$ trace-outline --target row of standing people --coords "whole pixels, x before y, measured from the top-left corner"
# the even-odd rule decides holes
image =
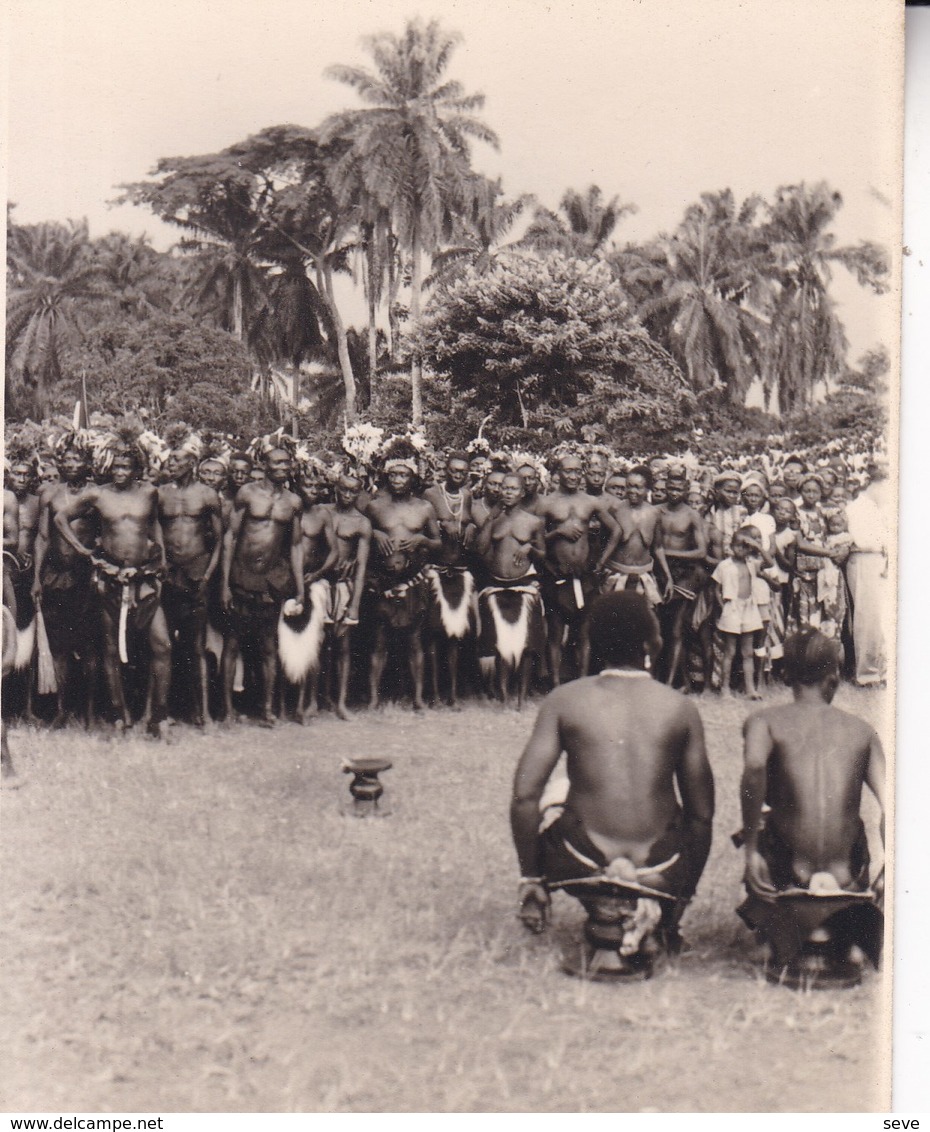
[[[474,674],[495,666],[497,692],[506,699],[512,682],[521,701],[534,679],[547,686],[587,671],[586,611],[594,594],[623,589],[644,593],[660,616],[665,644],[651,662],[666,681],[691,687],[702,669],[704,686],[729,688],[733,656],[741,655],[746,690],[755,695],[756,675],[770,672],[786,627],[842,632],[854,583],[850,565],[858,555],[881,559],[880,548],[862,547],[841,529],[845,501],[823,501],[824,478],[786,465],[781,485],[723,470],[707,495],[676,465],[658,461],[617,472],[598,454],[564,453],[554,461],[552,490],[543,494],[538,460],[477,461],[464,452],[451,452],[437,481],[421,491],[418,462],[402,450],[382,460],[380,490],[349,465],[327,479],[319,462],[295,463],[292,452],[271,446],[257,465],[243,452],[198,461],[185,445],[172,452],[157,484],[146,478],[138,450],[115,444],[105,477],[95,476],[76,435],[57,455],[57,477],[35,489],[35,465],[13,464],[5,497],[5,549],[10,552],[5,593],[17,610],[25,699],[55,684],[59,719],[76,696],[89,706],[99,681],[121,727],[135,715],[126,684],[139,641],[148,646],[142,681],[149,727],[161,731],[172,681],[193,693],[189,717],[203,724],[211,715],[209,653],[218,656],[221,694],[215,713],[234,719],[244,673],[255,685],[259,718],[270,725],[278,713],[274,690],[287,682],[298,687],[296,710],[303,718],[316,711],[318,688],[333,668],[335,710],[345,716],[350,688],[367,670],[369,702],[377,705],[386,663],[392,652],[408,661],[415,706],[424,706],[425,653],[429,654],[434,696],[442,676],[448,698],[458,699],[460,661]],[[39,609],[54,672],[35,685],[34,609]],[[880,647],[869,661],[880,679]]]

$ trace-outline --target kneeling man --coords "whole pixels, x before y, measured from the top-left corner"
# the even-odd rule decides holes
[[[881,807],[880,836],[884,841],[884,755],[875,730],[861,719],[830,705],[839,682],[840,646],[816,630],[808,629],[789,637],[784,646],[785,677],[793,689],[794,701],[753,712],[744,725],[744,767],[741,790],[746,860],[745,881],[748,897],[738,912],[747,924],[765,936],[773,948],[773,968],[789,968],[806,944],[839,909],[846,916],[832,948],[841,964],[854,942],[877,963],[881,942],[881,918],[861,894],[870,892],[880,899],[883,892],[883,867],[869,890],[869,851],[860,810],[863,783],[868,785]],[[789,904],[779,901],[778,893],[805,891],[822,899]],[[845,892],[859,898],[851,913],[826,897],[841,897]]]
[[[600,672],[553,690],[543,703],[532,735],[517,767],[511,810],[513,836],[521,870],[520,917],[532,931],[544,929],[549,900],[548,886],[556,882],[607,874],[635,876],[637,883],[675,898],[662,901],[661,924],[657,902],[641,900],[640,905],[653,904],[641,936],[653,929],[672,953],[680,949],[679,921],[696,888],[710,850],[714,797],[713,777],[706,754],[701,719],[693,703],[683,695],[653,680],[644,665],[649,650],[658,647],[658,624],[644,595],[624,591],[599,597],[590,608],[591,662]],[[564,749],[567,757],[568,790],[562,806],[540,813],[545,787]]]

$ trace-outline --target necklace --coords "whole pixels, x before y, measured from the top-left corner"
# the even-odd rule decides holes
[[[440,490],[451,519],[456,522],[457,533],[461,533],[462,520],[465,502],[464,495],[464,491],[452,494],[447,491],[445,484],[440,484]]]

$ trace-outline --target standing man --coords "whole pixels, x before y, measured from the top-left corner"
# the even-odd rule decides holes
[[[646,502],[652,476],[646,466],[637,466],[628,471],[626,499],[615,504],[613,514],[619,526],[619,534],[612,555],[608,555],[606,567],[608,576],[604,586],[605,592],[622,590],[643,594],[653,608],[663,600],[655,576],[656,562],[661,567],[665,596],[671,595],[673,585],[662,540],[662,530],[658,508]]]
[[[560,684],[562,655],[567,630],[576,645],[578,674],[583,676],[587,672],[588,648],[586,629],[587,607],[597,590],[594,573],[599,572],[614,551],[621,529],[610,507],[611,498],[606,496],[593,497],[582,491],[583,465],[580,456],[565,454],[558,462],[559,488],[540,500],[536,513],[543,519],[545,527],[546,556],[543,592],[549,625],[549,664],[554,687]],[[593,516],[597,516],[607,533],[606,543],[592,570],[589,561],[589,526]]]
[[[263,705],[260,723],[270,728],[276,721],[272,710],[277,664],[277,628],[281,606],[286,599],[302,592],[303,556],[300,522],[302,500],[286,487],[291,469],[291,456],[282,448],[271,448],[264,457],[263,480],[248,482],[237,492],[224,542],[222,560],[222,604],[229,614],[222,664],[225,711],[227,723],[235,718],[232,697],[236,661],[243,641],[256,644],[261,656],[263,684]]]
[[[60,533],[56,525],[58,512],[70,513],[74,503],[84,492],[90,471],[87,453],[74,432],[65,435],[55,448],[62,480],[41,489],[33,596],[41,609],[57,679],[57,705],[53,728],[65,723],[69,695],[80,682],[86,708],[86,724],[91,724],[95,686],[96,654],[88,626],[91,616],[91,566],[89,558],[77,551]],[[69,519],[72,532],[83,546],[93,546],[96,532],[92,517],[83,516]]]
[[[424,709],[423,689],[424,671],[423,635],[429,604],[429,583],[422,569],[429,556],[439,552],[442,544],[436,513],[431,503],[412,494],[418,471],[415,456],[389,456],[385,463],[386,491],[375,496],[368,505],[367,514],[372,526],[376,553],[372,566],[372,586],[375,591],[375,634],[370,673],[370,701],[372,708],[378,705],[381,679],[387,658],[389,630],[398,634],[407,655],[413,686],[414,710]]]
[[[304,461],[300,464],[299,485],[303,506],[300,520],[303,560],[303,574],[300,600],[301,610],[297,617],[288,616],[288,605],[284,607],[278,629],[278,648],[283,672],[289,681],[300,688],[297,710],[301,723],[306,723],[318,713],[319,687],[331,593],[328,576],[338,557],[330,508],[323,502],[325,491],[324,469],[320,463]]]
[[[685,641],[688,636],[697,598],[708,582],[704,563],[707,551],[707,542],[703,517],[684,501],[689,487],[685,468],[673,464],[668,471],[666,503],[659,508],[659,520],[661,539],[673,586],[669,600],[660,607],[660,620],[664,644],[663,653],[666,664],[665,682],[673,686],[681,673],[687,691],[691,686],[688,663],[682,665]]]
[[[444,481],[426,489],[424,499],[432,505],[436,513],[442,542],[440,550],[432,556],[427,572],[432,595],[428,621],[429,642],[434,700],[439,701],[439,690],[437,643],[443,640],[448,664],[450,706],[457,706],[458,661],[461,644],[474,630],[475,580],[467,566],[466,553],[476,533],[472,512],[472,494],[466,485],[468,474],[468,460],[466,452],[452,451],[446,460]]]
[[[28,717],[32,718],[33,660],[35,648],[35,621],[36,609],[33,598],[35,571],[35,545],[39,521],[39,498],[37,490],[37,460],[35,454],[18,445],[14,440],[9,458],[8,484],[18,503],[18,537],[16,555],[17,566],[11,569],[12,586],[16,596],[15,609],[17,631],[13,678],[16,682],[15,707]]]
[[[173,671],[181,686],[194,692],[194,724],[203,728],[209,719],[208,696],[208,673],[206,657],[207,606],[210,584],[219,564],[222,544],[222,526],[220,498],[214,489],[195,479],[195,456],[190,447],[180,446],[172,452],[169,464],[171,480],[158,489],[158,514],[164,538],[167,573],[162,589],[162,604],[170,638],[174,645]]]
[[[713,778],[706,754],[701,719],[691,700],[650,678],[644,660],[658,647],[658,624],[644,596],[624,591],[600,597],[591,605],[590,632],[593,666],[600,672],[554,690],[544,701],[515,773],[511,811],[511,826],[521,874],[518,896],[520,919],[534,932],[545,928],[549,904],[547,882],[595,876],[621,857],[635,869],[639,883],[675,895],[675,902],[664,902],[659,928],[669,952],[680,951],[679,922],[701,876],[710,849],[714,799]],[[567,757],[567,793],[540,821],[543,793],[563,750]]]
[[[129,663],[131,637],[146,639],[150,654],[149,682],[151,706],[147,729],[155,737],[162,736],[167,716],[167,699],[170,676],[170,640],[160,600],[161,579],[165,572],[165,549],[158,514],[158,488],[138,479],[142,470],[141,456],[135,444],[114,442],[109,484],[90,484],[73,501],[69,508],[56,511],[53,525],[64,540],[91,562],[100,618],[104,675],[118,730],[127,730],[133,725],[125,694],[122,665]],[[95,521],[99,534],[96,549],[82,544],[73,527],[87,531],[91,525],[82,528],[80,520]]]
[[[541,566],[546,556],[543,520],[522,508],[523,480],[517,473],[508,473],[503,476],[501,505],[490,516],[479,532],[476,549],[483,556],[489,584],[479,593],[480,631],[479,651],[481,655],[495,658],[498,692],[503,703],[508,704],[511,671],[517,676],[517,707],[521,709],[527,694],[532,656],[542,656],[546,636],[537,566]]]
[[[335,484],[335,501],[331,508],[336,554],[334,573],[330,585],[330,602],[328,615],[336,658],[338,683],[336,713],[340,719],[348,719],[347,698],[350,673],[352,640],[359,621],[360,603],[364,590],[372,539],[372,523],[356,508],[362,488],[361,477],[344,470]]]
[[[519,462],[519,456],[516,470],[523,480],[524,488],[524,496],[521,506],[532,514],[541,514],[540,509],[544,497],[541,493],[542,483],[540,472],[535,463],[528,461]]]

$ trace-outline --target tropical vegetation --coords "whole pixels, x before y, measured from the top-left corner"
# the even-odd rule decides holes
[[[143,207],[178,230],[179,240],[167,253],[117,231],[94,239],[85,222],[21,224],[10,209],[7,261],[6,395],[8,416],[40,418],[64,410],[85,376],[93,408],[137,402],[153,415],[183,412],[191,423],[220,428],[219,418],[283,423],[304,435],[329,434],[361,416],[392,427],[411,420],[444,438],[482,423],[490,436],[614,438],[628,429],[684,444],[695,428],[727,428],[760,417],[771,427],[825,417],[835,428],[862,427],[871,413],[878,422],[883,378],[879,347],[853,370],[831,287],[839,269],[878,294],[889,286],[889,253],[870,241],[840,245],[833,230],[843,197],[827,183],[783,185],[771,196],[737,200],[729,189],[707,192],[687,206],[677,227],[640,243],[617,240],[636,206],[595,184],[566,188],[555,209],[480,172],[475,147],[499,147],[499,138],[481,116],[485,96],[465,89],[451,72],[458,38],[433,21],[410,20],[399,34],[380,33],[363,41],[372,66],[332,65],[327,73],[361,100],[315,126],[273,125],[217,153],[161,158],[147,179],[120,187],[120,200]]]

